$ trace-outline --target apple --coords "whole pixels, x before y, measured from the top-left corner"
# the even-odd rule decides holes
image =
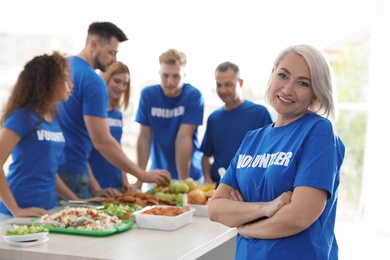
[[[165,199],[165,194],[162,192],[156,192],[155,195],[155,197],[162,199]]]
[[[176,193],[177,187],[179,184],[180,183],[176,181],[172,181],[169,185],[169,192],[172,193]]]
[[[177,184],[176,188],[175,193],[188,193],[190,189],[189,190],[189,186],[186,183],[182,182],[181,182]]]
[[[176,200],[176,194],[172,194],[174,193],[170,194],[165,194],[166,197],[165,198],[166,201],[173,202]]]

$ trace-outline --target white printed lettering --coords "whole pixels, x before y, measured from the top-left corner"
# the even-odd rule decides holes
[[[179,106],[179,107],[171,109],[160,108],[154,107],[151,108],[151,116],[155,117],[168,118],[176,117],[184,115],[185,110],[184,106]]]
[[[109,126],[114,127],[123,127],[122,122],[120,119],[110,118],[108,118],[108,120]]]
[[[54,132],[43,130],[37,130],[37,137],[39,141],[46,141],[61,142],[65,142],[65,139],[62,132]]]
[[[245,154],[241,154],[239,155],[237,164],[236,168],[238,169],[243,168],[247,168],[251,167],[254,168],[256,167],[267,168],[273,165],[275,165],[288,166],[290,162],[290,158],[293,156],[292,152],[276,152],[278,153],[269,154],[265,154],[257,155],[253,156]]]

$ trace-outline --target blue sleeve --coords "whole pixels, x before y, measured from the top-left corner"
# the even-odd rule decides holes
[[[83,91],[83,101],[82,105],[83,115],[95,116],[102,117],[107,117],[108,100],[108,93],[106,85],[103,79],[98,75],[96,75],[95,79],[88,84],[84,86]]]
[[[202,142],[200,150],[201,151],[207,156],[212,156],[214,153],[214,148],[212,145],[211,141],[212,139],[211,134],[209,128],[211,123],[210,120],[210,116],[207,121],[206,128]]]
[[[294,187],[299,186],[309,186],[328,191],[328,199],[333,196],[335,180],[338,171],[337,166],[337,150],[336,141],[334,138],[332,126],[329,122],[321,121],[315,125],[310,135],[304,143],[303,146],[302,154],[297,171],[294,183]]]
[[[147,116],[147,101],[146,103],[147,97],[147,89],[143,89],[141,92],[140,98],[135,121],[141,124],[142,125],[150,126],[150,123]]]
[[[14,131],[15,132],[21,137],[25,136],[27,134],[32,131],[31,125],[28,124],[29,117],[25,109],[17,109],[8,116],[4,123],[4,128],[7,128]]]

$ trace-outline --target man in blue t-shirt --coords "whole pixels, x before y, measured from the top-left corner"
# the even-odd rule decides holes
[[[202,142],[201,151],[203,152],[202,165],[204,175],[206,183],[219,182],[221,176],[229,165],[247,132],[271,123],[272,121],[270,114],[266,107],[244,99],[242,93],[243,79],[240,78],[240,71],[238,66],[231,62],[223,62],[217,66],[215,71],[216,89],[218,95],[224,103],[224,106],[216,110],[208,116],[206,131]]]
[[[201,181],[203,177],[201,166],[201,158],[202,154],[199,150],[198,137],[198,126],[202,124],[203,120],[204,106],[204,100],[199,90],[188,83],[184,83],[186,63],[187,62],[185,54],[175,49],[170,49],[159,56],[160,66],[160,72],[161,84],[147,87],[142,90],[138,110],[136,116],[136,122],[140,123],[140,131],[137,142],[137,152],[138,164],[141,168],[146,169],[150,154],[151,156],[151,169],[161,168],[168,170],[173,179],[179,179],[183,180],[189,177],[197,181]]]
[[[111,134],[107,118],[108,94],[105,82],[94,70],[98,69],[104,72],[116,61],[116,55],[118,51],[119,43],[127,40],[126,35],[115,25],[109,22],[93,22],[88,29],[88,34],[85,46],[77,56],[72,56],[70,60],[72,82],[74,86],[73,93],[67,102],[63,102],[58,110],[61,125],[66,140],[66,144],[61,159],[58,171],[60,176],[72,191],[80,198],[89,198],[93,196],[89,188],[89,175],[87,166],[92,146],[96,148],[108,161],[125,172],[129,173],[146,182],[153,182],[159,184],[165,184],[170,182],[170,177],[168,172],[164,170],[157,170],[152,173],[146,172],[126,157],[120,145]]]

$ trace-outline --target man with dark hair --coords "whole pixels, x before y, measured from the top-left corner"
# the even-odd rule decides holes
[[[74,90],[68,101],[62,103],[58,111],[61,124],[66,141],[64,152],[62,156],[58,172],[62,179],[77,196],[82,199],[93,197],[92,193],[89,188],[88,160],[93,146],[111,163],[122,170],[133,175],[143,182],[152,182],[162,185],[170,182],[170,176],[167,171],[157,169],[153,171],[147,172],[128,159],[118,142],[111,136],[107,119],[108,93],[106,85],[102,77],[96,73],[95,68],[105,72],[116,60],[119,43],[128,40],[124,32],[115,25],[109,22],[94,22],[89,27],[85,46],[77,56],[72,56],[70,60],[72,79]]]
[[[123,42],[129,39],[126,36],[123,31],[114,24],[109,22],[94,22],[89,26],[87,40],[92,36],[97,36],[101,42],[109,42],[113,36],[114,37],[120,42]]]

